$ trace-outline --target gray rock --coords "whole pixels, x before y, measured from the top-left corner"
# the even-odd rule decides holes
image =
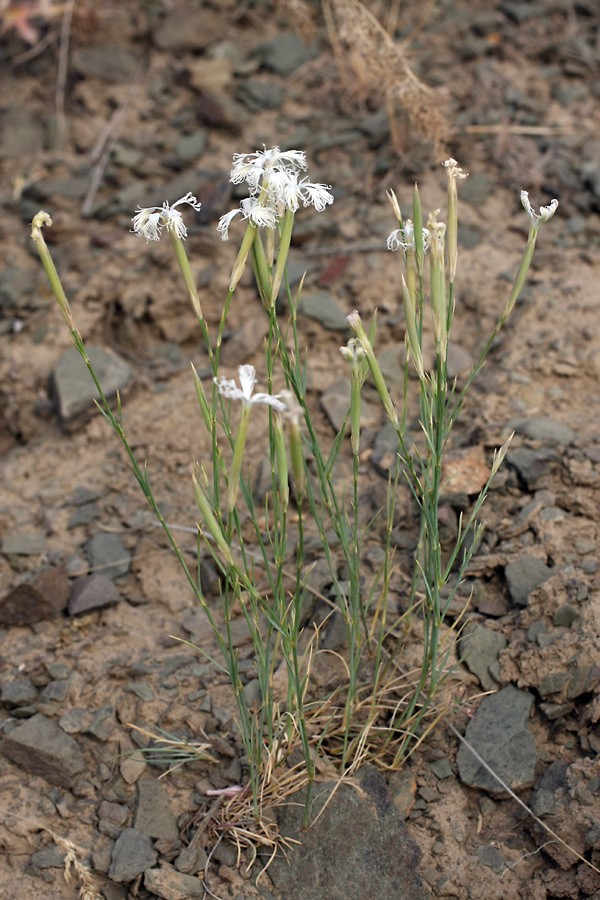
[[[476,851],[476,855],[482,864],[499,874],[504,870],[505,866],[504,856],[500,849],[492,844],[487,844],[479,847]]]
[[[458,244],[466,249],[473,249],[480,244],[482,237],[482,232],[477,226],[462,224],[459,221],[458,225],[457,234]]]
[[[224,370],[228,368],[236,370],[238,366],[247,362],[263,346],[267,332],[266,318],[257,312],[238,327],[222,346],[220,357],[220,364]],[[264,391],[264,386],[259,389]]]
[[[371,460],[377,471],[382,475],[387,478],[390,470],[394,471],[398,458],[398,436],[396,430],[389,420],[377,434],[374,443]]]
[[[6,311],[13,310],[18,304],[22,303],[23,299],[34,293],[35,277],[32,271],[25,270],[16,266],[6,266],[5,270],[0,273],[0,308]],[[4,134],[0,128],[0,158],[2,155],[1,144],[4,137]],[[0,111],[0,122],[2,115]]]
[[[154,866],[159,855],[153,847],[150,837],[138,829],[128,828],[122,831],[113,848],[111,863],[108,874],[112,880],[121,883],[126,883],[132,881],[146,869]]]
[[[10,707],[22,706],[33,703],[37,698],[38,693],[37,689],[29,679],[21,678],[3,684],[0,696],[0,700],[5,706]]]
[[[183,848],[175,860],[174,864],[178,871],[188,874],[198,873],[204,870],[207,863],[207,853],[203,848],[194,846],[188,846]]]
[[[89,576],[82,576],[74,581],[72,587],[68,605],[69,614],[72,616],[111,605],[117,602],[119,598],[118,592],[113,582],[103,575],[94,574]]]
[[[459,191],[459,199],[475,206],[481,206],[491,196],[494,191],[494,182],[487,174],[481,173],[471,173],[467,179],[460,182]]]
[[[509,427],[518,433],[523,434],[532,440],[539,441],[546,445],[566,445],[572,442],[574,438],[574,434],[571,428],[567,425],[559,423],[548,417],[535,417],[533,418],[519,418],[510,421]]]
[[[191,875],[185,874],[168,867],[155,869],[150,868],[145,871],[144,878],[144,887],[164,900],[192,900],[206,896],[206,892],[202,880]]]
[[[31,624],[55,616],[63,611],[66,605],[69,589],[69,581],[64,567],[59,566],[50,569],[42,570],[30,581],[23,582],[14,588],[0,600],[0,624],[21,626]]]
[[[153,31],[153,37],[154,43],[159,50],[176,54],[188,52],[198,53],[216,38],[222,39],[222,33],[223,23],[221,18],[213,20],[208,16],[206,8],[192,9],[182,7],[173,9],[163,18],[157,19],[157,24]]]
[[[131,82],[135,75],[140,63],[141,55],[139,49],[120,44],[111,45],[104,42],[102,46],[90,46],[83,49],[73,55],[73,62],[78,72],[86,77],[93,77],[105,82]]]
[[[534,698],[527,692],[509,685],[498,692],[484,698],[465,732],[465,739],[491,768],[512,790],[516,791],[533,784],[537,754],[533,738],[527,726]],[[502,795],[506,793],[500,783],[484,768],[466,745],[461,742],[457,756],[458,769],[461,780],[469,786],[482,788],[492,794]]]
[[[91,567],[95,570],[100,569],[104,578],[113,580],[129,572],[131,560],[131,554],[125,547],[119,535],[106,532],[98,532],[86,545],[86,553]]]
[[[499,633],[483,625],[476,624],[466,627],[460,643],[460,650],[462,658],[471,672],[477,676],[483,689],[487,691],[495,689],[497,684],[494,678],[490,675],[489,668],[494,662],[498,660],[499,652],[506,647],[506,639]]]
[[[170,808],[168,797],[162,782],[152,777],[145,777],[137,782],[137,806],[134,823],[135,828],[156,839],[161,838],[172,840],[177,840],[179,833],[175,818]]]
[[[127,690],[133,693],[137,696],[144,702],[152,702],[155,698],[154,692],[150,686],[144,682],[130,682],[127,686]]]
[[[80,733],[86,729],[92,720],[92,712],[86,709],[78,708],[72,708],[63,714],[59,719],[59,725],[63,731],[69,734],[73,734]]]
[[[93,399],[99,399],[99,394],[90,376],[86,365],[76,349],[72,348],[63,355],[54,369],[53,374],[54,391],[59,414],[64,426],[68,429],[77,425],[80,417],[94,411]],[[110,400],[129,383],[131,376],[131,369],[129,365],[112,353],[96,346],[87,347],[87,352],[105,396]]]
[[[45,549],[45,537],[44,532],[37,530],[5,534],[2,540],[2,553],[8,555],[8,554],[21,555],[41,555]]]
[[[175,149],[175,154],[180,160],[189,161],[194,161],[199,159],[205,151],[208,144],[208,135],[206,130],[202,129],[198,129],[191,134],[181,137],[177,142]]]
[[[552,570],[536,557],[532,556],[526,556],[509,563],[505,568],[505,576],[509,592],[513,603],[519,606],[527,606],[531,592],[538,586],[548,580],[552,574]]]
[[[41,116],[25,105],[17,103],[0,111],[0,158],[24,159],[35,156],[43,147],[44,131],[43,120]]]
[[[59,868],[63,867],[66,853],[57,846],[53,845],[42,849],[32,854],[31,859],[31,863],[36,869]]]
[[[65,734],[55,721],[41,714],[37,714],[23,724],[12,730],[4,739],[0,747],[0,751],[8,758],[26,770],[43,778],[50,783],[71,789],[75,778],[85,769],[85,762],[79,746],[74,739]]]
[[[92,721],[89,726],[85,729],[86,733],[90,734],[99,740],[105,742],[109,739],[114,729],[116,723],[115,716],[115,708],[109,704],[105,704],[96,712]]]
[[[556,471],[560,464],[560,457],[556,451],[549,448],[534,449],[525,447],[508,450],[506,457],[507,464],[515,469],[522,481],[530,490],[534,490],[538,487],[538,483],[542,477]]]
[[[31,196],[42,202],[54,198],[58,197],[75,200],[80,200],[84,198],[89,188],[90,179],[88,175],[82,175],[66,178],[46,178],[35,182],[29,187],[28,192]]]
[[[298,803],[280,806],[276,811],[282,835],[296,839],[301,843],[287,859],[278,854],[269,866],[269,874],[275,886],[275,895],[290,900],[323,900],[325,884],[327,900],[378,900],[392,897],[396,900],[426,900],[430,896],[422,884],[419,873],[420,851],[409,835],[402,816],[395,808],[383,777],[371,766],[366,766],[359,772],[361,792],[343,783],[324,783],[314,787],[311,811],[314,823],[308,831],[302,832],[303,804],[301,796],[297,795]]]
[[[263,81],[250,78],[246,78],[239,86],[236,92],[236,98],[253,112],[269,109],[280,109],[284,94],[283,89],[281,86],[270,81]]]
[[[439,779],[443,779],[453,776],[453,771],[451,762],[448,757],[442,757],[441,759],[430,762],[429,767],[434,774]]]
[[[569,766],[568,762],[556,761],[548,766],[537,782],[532,792],[531,805],[534,812],[540,818],[547,815],[554,816],[558,811],[557,801],[558,797],[557,792],[564,795],[568,794],[569,786],[567,778],[567,773]]]
[[[351,397],[350,370],[348,366],[347,377],[339,380],[330,385],[321,395],[321,404],[328,418],[336,432],[340,430],[344,422],[347,413],[349,413]],[[360,423],[362,428],[376,427],[381,422],[381,411],[379,405],[374,405],[361,397],[360,412]],[[350,435],[350,425],[346,433]]]
[[[341,308],[335,299],[330,293],[323,291],[312,294],[302,295],[299,303],[298,312],[318,322],[325,328],[329,330],[347,332],[348,326],[345,313]]]
[[[274,39],[262,47],[259,54],[265,67],[282,76],[289,75],[301,66],[318,55],[318,48],[306,45],[299,35],[294,32],[284,32],[278,34]]]
[[[45,702],[55,702],[59,703],[64,701],[67,696],[70,684],[69,679],[52,680],[42,691],[40,695],[40,699]]]
[[[94,520],[99,515],[99,508],[97,502],[91,502],[77,507],[72,514],[67,523],[67,530],[71,530],[79,526],[88,524]]]

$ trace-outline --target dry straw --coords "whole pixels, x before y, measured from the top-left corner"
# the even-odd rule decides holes
[[[323,0],[323,9],[331,44],[339,71],[347,84],[352,85],[353,91],[364,98],[383,94],[389,117],[392,137],[395,146],[400,148],[401,142],[396,117],[398,107],[405,112],[416,134],[432,141],[437,155],[442,153],[442,138],[447,130],[441,107],[441,95],[419,80],[406,61],[403,47],[397,44],[375,17],[359,0]]]

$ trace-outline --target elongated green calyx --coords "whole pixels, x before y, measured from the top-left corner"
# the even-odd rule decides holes
[[[40,210],[33,218],[31,236],[35,243],[52,290],[70,330],[74,332],[75,328],[70,307],[62,286],[59,276],[43,236],[42,231],[43,226],[52,226],[52,218],[44,211]]]
[[[372,378],[388,416],[394,427],[398,427],[399,422],[397,412],[392,401],[380,368],[375,356],[372,345],[364,328],[359,314],[356,310],[347,317],[348,326],[357,339],[360,346],[364,352]]]
[[[365,357],[365,352],[355,339],[351,339],[346,347],[341,347],[340,350],[345,359],[351,363],[351,404],[350,408],[351,424],[351,439],[352,449],[355,456],[359,456],[360,436],[360,420],[361,390],[363,378],[363,370],[362,361]]]
[[[224,536],[220,526],[214,514],[208,499],[205,494],[200,483],[198,474],[194,471],[193,478],[193,482],[195,497],[208,532],[226,561],[228,565],[233,566],[233,561],[231,551]]]
[[[402,297],[406,323],[408,343],[415,368],[421,380],[425,378],[423,364],[422,349],[419,341],[416,318],[416,308],[414,298],[411,294],[403,275],[402,277]]]

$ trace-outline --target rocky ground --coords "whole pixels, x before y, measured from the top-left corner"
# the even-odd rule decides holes
[[[79,888],[63,881],[65,849],[47,829],[81,847],[107,900],[203,897],[314,900],[452,897],[513,900],[600,897],[599,581],[600,321],[597,314],[600,228],[600,16],[593,0],[462,0],[400,6],[394,39],[443,112],[438,125],[397,107],[391,126],[381,81],[367,87],[336,64],[318,3],[174,2],[144,4],[74,3],[63,107],[55,105],[60,31],[56,20],[29,22],[42,46],[31,53],[23,29],[2,31],[1,169],[0,376],[0,899],[72,898]],[[194,192],[203,205],[186,242],[209,326],[218,322],[236,249],[216,233],[217,219],[239,199],[227,178],[232,156],[264,145],[306,149],[312,180],[331,183],[336,201],[324,214],[299,213],[289,271],[293,284],[306,272],[299,327],[309,351],[310,403],[325,442],[343,414],[339,345],[347,340],[345,316],[356,307],[367,321],[379,309],[378,351],[391,391],[402,391],[404,344],[397,259],[384,244],[394,224],[384,191],[393,187],[406,210],[417,178],[425,210],[444,205],[445,175],[439,163],[451,154],[471,175],[460,187],[460,259],[452,367],[459,380],[467,373],[504,305],[528,230],[518,190],[529,189],[535,206],[559,198],[559,213],[542,231],[528,287],[474,387],[451,447],[466,470],[484,465],[512,431],[517,432],[484,511],[487,529],[463,590],[470,603],[454,714],[443,721],[401,770],[383,773],[368,765],[334,794],[314,828],[263,873],[210,828],[218,791],[244,779],[232,697],[209,663],[178,637],[211,651],[212,634],[134,483],[123,453],[91,406],[89,386],[74,362],[67,332],[35,255],[27,224],[41,206],[54,217],[48,238],[80,328],[110,386],[121,390],[128,434],[169,520],[189,527],[197,518],[189,477],[191,461],[209,454],[188,365],[205,366],[196,324],[167,243],[148,245],[128,232],[134,209]],[[224,371],[261,360],[266,325],[249,277],[235,295],[221,359]],[[382,505],[394,446],[373,393],[361,455],[369,509]],[[214,761],[197,761],[161,778],[169,764],[139,751],[150,739],[131,724],[206,743]],[[414,515],[402,505],[393,535],[404,575],[416,537]],[[447,496],[442,512],[449,542],[473,497],[465,484]],[[453,729],[466,739],[506,783],[576,854],[547,833],[478,762]],[[275,811],[282,835],[299,836],[294,805]],[[251,648],[240,628],[241,673],[252,682]],[[318,782],[315,811],[332,792],[331,769]],[[388,22],[398,5],[372,2],[372,12]],[[181,547],[194,565],[195,539],[182,532]],[[218,604],[215,575],[207,561],[203,575]]]

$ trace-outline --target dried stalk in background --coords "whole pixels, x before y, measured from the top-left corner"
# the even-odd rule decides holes
[[[404,110],[416,134],[433,142],[436,154],[442,152],[443,137],[447,132],[445,119],[441,109],[441,95],[420,81],[410,68],[404,57],[403,48],[397,44],[369,10],[358,0],[323,0],[323,10],[332,47],[341,76],[360,96],[383,96],[389,115],[392,140],[397,150],[402,146],[397,119],[397,108]]]

